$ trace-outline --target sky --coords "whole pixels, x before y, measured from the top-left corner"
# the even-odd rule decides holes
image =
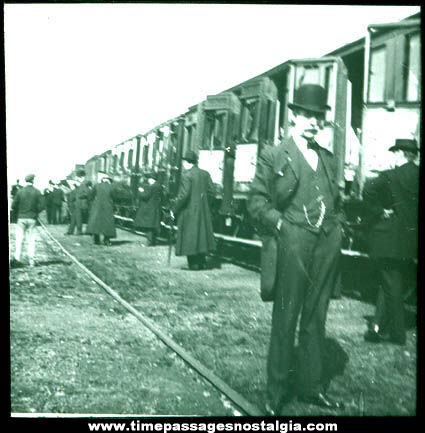
[[[85,163],[89,158],[186,111],[189,106],[199,103],[209,95],[218,93],[291,59],[318,57],[365,36],[368,24],[397,21],[420,11],[418,6],[275,5],[196,4],[4,4],[6,134],[7,168],[9,186],[29,173],[37,174],[36,187],[44,187],[49,179],[60,180],[70,173],[77,163]]]

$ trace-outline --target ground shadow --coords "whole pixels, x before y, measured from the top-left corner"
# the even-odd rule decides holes
[[[47,266],[52,265],[60,264],[65,265],[70,265],[73,263],[70,261],[68,261],[60,259],[54,259],[50,260],[40,261],[35,263],[35,267]]]
[[[118,246],[128,244],[134,242],[130,240],[111,240],[111,245],[109,246]]]

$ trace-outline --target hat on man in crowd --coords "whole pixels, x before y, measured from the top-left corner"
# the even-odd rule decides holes
[[[26,176],[25,177],[25,181],[29,183],[33,183],[35,178],[35,175],[34,174],[30,174]]]
[[[397,139],[396,138],[395,143],[391,148],[390,146],[389,151],[393,151],[402,150],[409,151],[415,153],[419,152],[418,151],[418,144],[416,139]]]
[[[190,150],[185,153],[185,154],[182,158],[182,159],[194,164],[196,164],[198,161],[198,156],[194,151]]]
[[[330,109],[330,107],[327,103],[327,93],[325,89],[321,86],[316,84],[306,84],[301,86],[295,90],[294,95],[293,102],[288,104],[288,108],[293,109],[303,109],[314,112],[319,113],[323,113]]]

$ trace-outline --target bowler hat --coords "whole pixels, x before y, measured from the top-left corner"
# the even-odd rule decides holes
[[[327,103],[327,93],[325,89],[321,86],[316,84],[305,84],[296,89],[294,93],[294,98],[292,103],[288,103],[288,107],[291,109],[295,109],[299,108],[315,112],[324,113],[325,111],[330,109],[330,107]]]
[[[30,183],[34,182],[35,176],[34,174],[30,174],[26,176],[25,177],[25,181]]]
[[[183,159],[189,162],[194,164],[197,163],[198,160],[198,156],[194,151],[190,150],[186,152],[182,159]]]
[[[389,151],[404,150],[412,152],[416,152],[418,151],[418,147],[416,139],[397,139],[396,138],[395,143],[391,148],[390,146]]]

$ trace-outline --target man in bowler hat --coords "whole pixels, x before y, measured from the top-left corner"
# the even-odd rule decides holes
[[[216,246],[213,230],[211,213],[210,208],[210,202],[214,194],[214,186],[210,175],[207,171],[200,169],[197,165],[198,159],[197,154],[193,151],[187,151],[183,158],[183,170],[178,194],[173,207],[173,212],[177,217],[177,227],[178,227],[175,251],[176,256],[187,255],[188,266],[190,270],[201,270],[206,269],[206,255],[215,250]]]
[[[335,159],[332,153],[318,145],[315,138],[324,123],[326,111],[330,108],[327,104],[327,93],[323,87],[313,84],[304,84],[295,91],[293,103],[287,104],[295,116],[288,140],[283,138],[277,147],[266,146],[259,155],[255,177],[251,185],[248,207],[250,214],[259,225],[270,234],[276,236],[278,244],[275,274],[271,337],[268,356],[267,371],[268,376],[266,410],[269,415],[278,414],[282,406],[292,395],[292,370],[294,365],[295,333],[300,313],[298,356],[296,370],[298,399],[303,402],[328,408],[341,408],[343,404],[327,396],[323,376],[324,364],[325,324],[329,301],[336,278],[341,246],[341,229],[340,192],[335,179]]]
[[[16,213],[17,217],[16,239],[15,256],[11,263],[11,267],[17,267],[21,265],[21,257],[22,247],[25,237],[27,237],[28,247],[28,257],[30,266],[34,266],[35,260],[36,226],[39,213],[44,209],[44,202],[41,192],[33,186],[35,175],[31,174],[25,177],[26,185],[17,192],[12,204],[12,210]]]
[[[380,284],[377,300],[375,314],[364,337],[366,341],[377,343],[385,341],[404,346],[406,339],[406,333],[404,315],[404,294],[406,278],[409,274],[415,274],[415,263],[417,259],[418,239],[418,203],[419,183],[418,146],[415,139],[397,139],[389,151],[393,152],[395,160],[395,168],[381,172],[378,176],[367,181],[363,191],[364,209],[363,224],[365,228],[368,247],[368,252],[378,276]]]

